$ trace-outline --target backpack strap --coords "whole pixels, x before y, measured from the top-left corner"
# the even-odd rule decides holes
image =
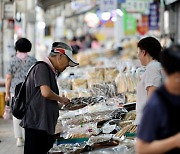
[[[46,62],[42,61],[38,61],[33,65],[32,65],[28,72],[24,81],[21,87],[22,89],[23,84],[26,84],[26,82],[31,72],[35,66],[41,63],[47,64],[45,65],[48,66],[49,68],[49,66]],[[34,90],[29,100],[28,99],[27,103],[31,102],[31,101],[33,97],[32,96],[34,96],[36,92],[36,90]]]
[[[46,62],[42,61],[38,61],[33,65],[32,65],[28,71],[28,72],[24,81],[25,82],[26,82],[28,77],[30,73],[36,65],[41,64],[39,63],[43,63],[46,64],[49,68],[49,66]]]

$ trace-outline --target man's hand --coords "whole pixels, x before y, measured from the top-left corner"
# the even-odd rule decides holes
[[[70,102],[71,101],[67,98],[65,97],[60,97],[60,98],[59,102],[65,105],[65,106],[69,104]]]

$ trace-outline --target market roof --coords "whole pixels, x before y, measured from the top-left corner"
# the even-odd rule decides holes
[[[45,10],[52,6],[64,4],[71,2],[71,0],[38,0],[38,5],[40,6]]]

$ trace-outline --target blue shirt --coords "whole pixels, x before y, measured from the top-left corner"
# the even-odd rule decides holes
[[[172,131],[169,125],[169,117],[168,113],[169,113],[167,108],[163,101],[159,96],[156,91],[149,100],[146,105],[143,112],[143,116],[140,124],[138,128],[138,132],[137,137],[142,140],[146,142],[151,142],[155,140],[159,140],[167,138],[171,132]],[[180,111],[180,100],[180,96],[173,95],[169,93],[168,92],[165,88],[164,86],[163,86],[158,89],[169,99],[174,109],[178,110]],[[177,125],[179,129],[180,121],[179,119],[180,115],[180,112],[179,113],[177,111],[177,118],[173,120],[177,120]],[[180,130],[178,130],[177,134],[179,131],[180,133]]]

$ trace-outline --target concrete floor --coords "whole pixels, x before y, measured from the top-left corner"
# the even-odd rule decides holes
[[[0,154],[23,154],[23,147],[17,147],[16,144],[16,139],[14,138],[13,127],[13,123],[12,119],[8,120],[4,120],[3,118],[0,118],[0,141],[1,139],[0,146]]]

